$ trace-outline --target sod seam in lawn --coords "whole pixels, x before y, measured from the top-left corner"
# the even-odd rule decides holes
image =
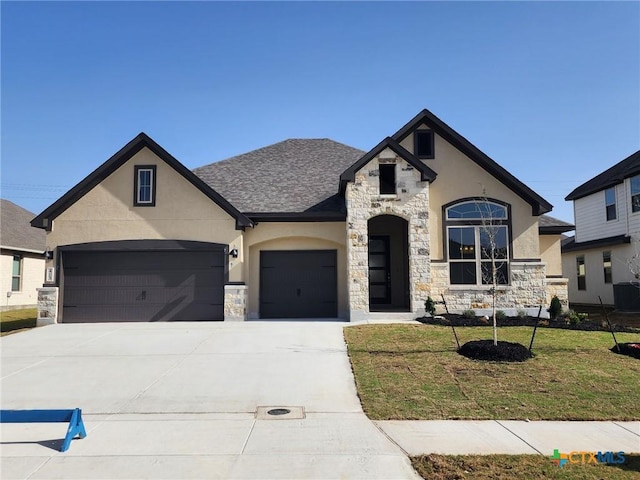
[[[538,330],[533,350],[535,357],[522,363],[507,363],[475,361],[458,355],[450,327],[429,325],[393,324],[389,325],[364,325],[345,328],[345,336],[360,398],[365,411],[371,419],[519,419],[544,420],[640,420],[640,360],[612,353],[613,339],[608,332],[589,332],[544,328]],[[528,346],[532,329],[528,327],[501,328],[498,333],[500,340],[521,343]],[[462,327],[457,329],[461,344],[471,340],[491,338],[491,327]],[[640,341],[639,334],[617,333],[618,342]]]

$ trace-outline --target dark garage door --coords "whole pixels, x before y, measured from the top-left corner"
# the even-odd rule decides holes
[[[67,251],[63,252],[64,289],[63,294],[63,322],[168,321],[223,320],[223,314],[226,255],[223,250],[213,251],[183,251]]]
[[[305,250],[303,251],[261,251],[260,258],[260,318],[335,318],[337,314],[337,250]]]

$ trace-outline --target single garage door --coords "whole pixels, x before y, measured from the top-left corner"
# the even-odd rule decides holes
[[[303,250],[301,251],[261,251],[260,258],[260,318],[337,318],[337,250]]]
[[[226,253],[223,246],[215,248],[200,245],[199,249],[187,248],[196,242],[178,242],[178,245],[186,248],[175,250],[176,242],[161,245],[159,250],[134,250],[86,251],[62,250],[63,285],[63,323],[131,321],[178,321],[223,320]],[[145,244],[137,244],[138,249]]]

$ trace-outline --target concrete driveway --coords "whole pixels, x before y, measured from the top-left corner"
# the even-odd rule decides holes
[[[69,324],[43,327],[1,338],[1,409],[82,409],[88,436],[74,441],[66,453],[57,452],[66,431],[65,424],[3,424],[1,434],[1,477],[25,479],[190,478],[239,478],[281,479],[319,478],[418,479],[405,455],[363,414],[357,395],[342,333],[343,323],[323,322],[250,322],[242,323]],[[271,407],[287,407],[293,412],[289,415],[273,416],[263,413]],[[256,417],[258,407],[266,407]]]

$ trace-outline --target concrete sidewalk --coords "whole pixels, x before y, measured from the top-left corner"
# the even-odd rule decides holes
[[[427,421],[391,421],[374,421],[382,431],[409,455],[434,454],[453,454],[457,455],[476,454],[538,454],[552,456],[555,448],[564,453],[576,451],[601,452],[610,451],[632,453],[640,453],[640,421],[626,422],[600,421],[591,422],[547,421],[536,421],[532,422],[508,420],[492,421],[449,421],[445,420]]]
[[[67,426],[60,424],[1,424],[0,479],[334,479],[417,479],[406,454],[526,453],[552,455],[554,451],[609,451],[640,452],[640,422],[400,421],[370,421],[361,410],[343,337],[344,322],[248,322],[244,323],[186,323],[54,325],[0,338],[1,360],[0,404],[3,409],[55,409],[82,408],[88,436],[73,442],[65,454],[58,451]],[[292,413],[282,416],[265,416],[260,408],[288,407]]]

